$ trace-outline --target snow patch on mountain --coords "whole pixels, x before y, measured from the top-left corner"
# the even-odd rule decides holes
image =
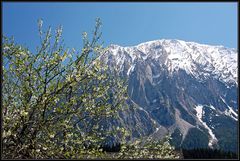
[[[201,105],[197,105],[195,109],[197,113],[196,115],[202,125],[208,130],[210,137],[208,146],[211,148],[213,147],[213,143],[214,144],[218,141],[210,127],[202,120],[202,117],[204,114],[203,106]]]
[[[238,115],[233,109],[233,108],[228,105],[224,99],[220,96],[221,100],[227,105],[228,109],[227,108],[224,112],[225,115],[229,116],[235,120],[236,121],[238,121]]]
[[[213,110],[216,110],[216,108],[212,105],[208,106]]]
[[[134,70],[135,66],[135,64],[133,65],[131,65],[127,72],[127,76],[128,75]]]

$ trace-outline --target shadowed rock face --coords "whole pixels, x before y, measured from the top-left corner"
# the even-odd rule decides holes
[[[233,49],[228,49],[221,46],[211,46],[177,40],[159,40],[141,44],[133,47],[122,47],[115,45],[110,46],[108,51],[101,59],[107,63],[112,68],[116,68],[121,75],[128,79],[128,88],[129,100],[128,104],[136,106],[135,110],[130,110],[120,116],[124,121],[124,125],[133,131],[133,137],[147,136],[156,139],[161,139],[164,135],[168,133],[172,134],[173,140],[172,144],[178,147],[183,147],[188,148],[208,146],[212,148],[218,147],[228,150],[237,151],[237,135],[238,107],[237,91],[238,87],[237,80],[237,52]],[[137,123],[140,128],[136,128]]]

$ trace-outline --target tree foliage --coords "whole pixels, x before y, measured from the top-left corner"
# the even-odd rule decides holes
[[[96,143],[105,139],[107,133],[113,131],[102,131],[98,125],[103,120],[113,116],[121,107],[125,98],[126,88],[123,87],[123,82],[113,75],[107,72],[108,68],[98,58],[104,51],[103,47],[97,43],[101,35],[98,30],[101,24],[97,19],[92,41],[89,41],[86,33],[83,34],[83,50],[79,53],[73,50],[64,49],[61,41],[62,27],[57,28],[55,35],[51,35],[51,27],[46,32],[42,31],[42,22],[40,19],[39,24],[39,30],[41,42],[41,46],[35,54],[20,45],[15,44],[13,40],[6,38],[3,41],[3,56],[4,60],[3,81],[3,109],[4,113],[3,132],[3,152],[6,158],[58,158],[75,157],[80,154],[98,150]],[[93,148],[85,150],[84,149],[88,140]],[[114,95],[114,99],[110,98],[110,93]]]
[[[169,144],[171,137],[168,135],[161,140],[154,140],[150,138],[147,138],[137,139],[133,142],[130,144],[126,144],[122,146],[118,158],[125,159],[168,159],[179,158],[179,154],[176,152],[174,147]]]
[[[123,127],[119,128],[112,125],[106,125],[106,122],[117,119],[119,110],[124,110],[127,95],[126,93],[127,87],[124,81],[114,72],[109,70],[107,65],[100,61],[99,57],[107,51],[99,42],[101,35],[100,29],[101,23],[97,18],[95,29],[92,38],[89,40],[87,33],[83,33],[83,46],[82,50],[78,52],[73,49],[65,49],[61,38],[62,34],[62,28],[61,26],[56,29],[55,34],[52,34],[50,26],[47,31],[43,31],[43,21],[39,20],[40,45],[37,49],[36,53],[32,53],[26,48],[21,45],[16,44],[12,38],[3,37],[3,50],[3,130],[2,140],[3,146],[3,158],[14,159],[37,159],[46,158],[50,159],[67,158],[107,158],[106,152],[103,152],[101,144],[107,140],[109,136],[120,136],[120,141],[122,145],[121,152],[115,157],[120,158],[126,158],[126,154],[130,154],[131,150],[127,150],[126,141],[125,137],[127,132]]]

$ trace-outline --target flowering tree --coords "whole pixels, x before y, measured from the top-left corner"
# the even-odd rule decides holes
[[[101,25],[100,20],[97,19],[91,42],[88,38],[87,33],[83,33],[83,46],[82,51],[78,52],[64,48],[61,40],[62,30],[61,26],[57,28],[55,34],[52,35],[50,27],[46,32],[42,30],[42,20],[39,21],[39,31],[41,43],[36,53],[32,53],[26,48],[15,43],[13,39],[3,37],[3,88],[2,92],[3,108],[3,133],[2,137],[3,157],[9,159],[54,158],[104,158],[108,157],[101,147],[101,143],[107,140],[108,136],[120,136],[123,147],[120,153],[114,157],[119,158],[125,158],[132,153],[127,147],[125,138],[127,131],[123,128],[115,127],[112,125],[106,126],[106,122],[117,119],[119,111],[124,109],[127,96],[126,92],[127,88],[124,81],[114,71],[110,71],[106,65],[99,60],[100,56],[105,53],[105,49],[98,43],[101,36],[99,29]],[[140,156],[148,154],[136,152]]]
[[[109,73],[107,66],[101,63],[98,58],[105,51],[102,46],[97,43],[101,35],[99,32],[100,22],[98,18],[91,42],[89,41],[86,33],[83,34],[83,48],[80,54],[73,50],[65,50],[61,42],[62,27],[57,28],[53,43],[50,27],[46,32],[42,31],[42,21],[39,21],[39,31],[42,44],[35,55],[22,46],[15,44],[13,40],[3,37],[3,131],[3,153],[5,158],[59,158],[78,157],[82,154],[102,152],[99,148],[99,142],[105,139],[107,133],[109,136],[115,130],[107,131],[100,128],[99,123],[104,120],[111,118],[121,109],[126,96],[126,87],[123,88],[123,82],[114,75]],[[86,148],[86,141],[90,142],[92,148]],[[111,94],[115,98],[110,98]]]

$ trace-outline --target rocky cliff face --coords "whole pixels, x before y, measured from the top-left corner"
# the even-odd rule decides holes
[[[161,139],[165,134],[170,133],[173,138],[172,143],[177,147],[193,148],[194,147],[208,147],[213,148],[218,147],[224,149],[233,151],[237,150],[238,101],[237,91],[238,87],[237,76],[237,50],[226,48],[222,46],[212,46],[199,44],[192,42],[186,42],[179,40],[157,40],[144,43],[131,47],[123,47],[115,45],[110,45],[108,52],[103,55],[101,59],[107,63],[111,68],[115,68],[120,74],[128,80],[128,86],[129,104],[136,106],[136,109],[130,110],[120,116],[124,119],[124,124],[132,130],[134,137],[145,136],[155,139]]]

